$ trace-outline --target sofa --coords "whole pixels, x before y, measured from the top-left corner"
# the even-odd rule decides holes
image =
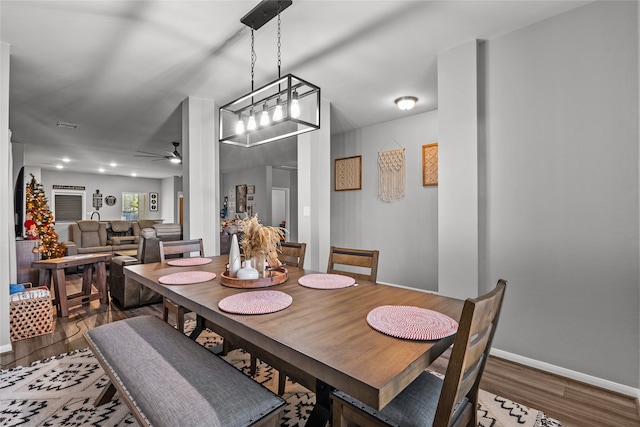
[[[64,243],[67,249],[67,255],[87,254],[98,253],[111,253],[120,251],[137,249],[141,230],[155,225],[158,221],[154,220],[140,220],[136,221],[120,220],[112,220],[105,222],[90,220],[80,220],[70,225],[69,235],[70,241]],[[181,226],[178,224],[173,224],[173,226]]]
[[[136,281],[125,277],[124,268],[131,265],[156,262],[160,261],[159,241],[182,240],[182,229],[180,224],[156,224],[152,227],[145,228],[140,231],[136,257],[126,256],[117,256],[112,258],[109,268],[110,269],[109,280],[111,299],[121,308],[131,308],[163,301],[162,296]]]

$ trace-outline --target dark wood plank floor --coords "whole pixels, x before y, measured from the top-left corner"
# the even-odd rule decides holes
[[[482,389],[540,410],[548,415],[561,421],[564,427],[623,427],[640,426],[640,410],[636,399],[604,390],[497,358],[490,356],[481,385]],[[13,351],[0,355],[0,362],[2,369],[27,365],[31,362],[74,350],[88,347],[83,336],[83,332],[105,323],[139,315],[152,314],[161,317],[162,304],[158,304],[127,310],[120,309],[113,304],[100,304],[98,300],[72,309],[68,318],[59,318],[54,315],[54,332],[50,334],[14,342]],[[444,373],[449,354],[446,353],[432,365],[435,370]]]

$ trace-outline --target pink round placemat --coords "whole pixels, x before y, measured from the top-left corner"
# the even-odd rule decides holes
[[[349,287],[355,284],[355,280],[353,277],[336,274],[314,273],[316,274],[310,274],[303,276],[298,279],[298,283],[303,286],[316,289],[339,289]]]
[[[437,340],[451,335],[457,332],[458,324],[455,320],[444,314],[432,310],[411,306],[399,306],[387,305],[378,307],[370,311],[367,316],[367,321],[370,326],[378,331],[395,337],[414,340]]]
[[[193,258],[180,258],[171,260],[167,262],[168,265],[175,266],[195,266],[208,264],[212,262],[212,259],[199,257],[195,257]]]
[[[208,281],[212,280],[216,277],[216,273],[203,271],[188,271],[184,272],[175,273],[163,276],[158,279],[159,282],[163,284],[174,285],[182,285],[199,283]]]
[[[264,291],[256,291],[239,293],[222,299],[218,304],[220,309],[226,312],[237,314],[266,314],[276,312],[284,309],[288,307],[292,304],[293,298],[289,295],[280,291],[274,291],[266,290]]]

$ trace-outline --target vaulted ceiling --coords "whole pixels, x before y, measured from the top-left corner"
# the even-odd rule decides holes
[[[181,141],[181,102],[188,96],[214,99],[220,106],[250,91],[250,29],[239,22],[259,1],[47,1],[1,0],[0,5],[0,34],[2,42],[10,44],[10,125],[13,142],[24,144],[27,165],[53,169],[65,156],[70,159],[66,170],[94,173],[102,166],[106,173],[127,175],[134,170],[138,176],[159,178],[181,174],[181,166],[134,156],[138,150],[161,153],[174,150],[170,141]],[[474,39],[486,40],[577,7],[589,1],[357,1],[296,0],[282,14],[282,73],[292,73],[321,87],[322,97],[331,103],[331,130],[332,134],[413,114],[437,109],[437,53]],[[265,164],[295,167],[295,141],[281,141],[250,149],[224,146],[221,152],[221,170]],[[255,87],[277,78],[276,19],[255,32]],[[408,113],[399,111],[392,101],[403,94],[419,97],[418,105]],[[79,124],[76,130],[56,126],[57,121]]]

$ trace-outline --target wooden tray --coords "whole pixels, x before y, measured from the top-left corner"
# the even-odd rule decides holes
[[[271,277],[254,279],[255,280],[244,280],[235,278],[228,276],[225,272],[221,274],[221,283],[226,286],[236,288],[261,288],[273,286],[283,283],[288,279],[288,271],[284,269],[282,270],[275,270],[271,271]]]

